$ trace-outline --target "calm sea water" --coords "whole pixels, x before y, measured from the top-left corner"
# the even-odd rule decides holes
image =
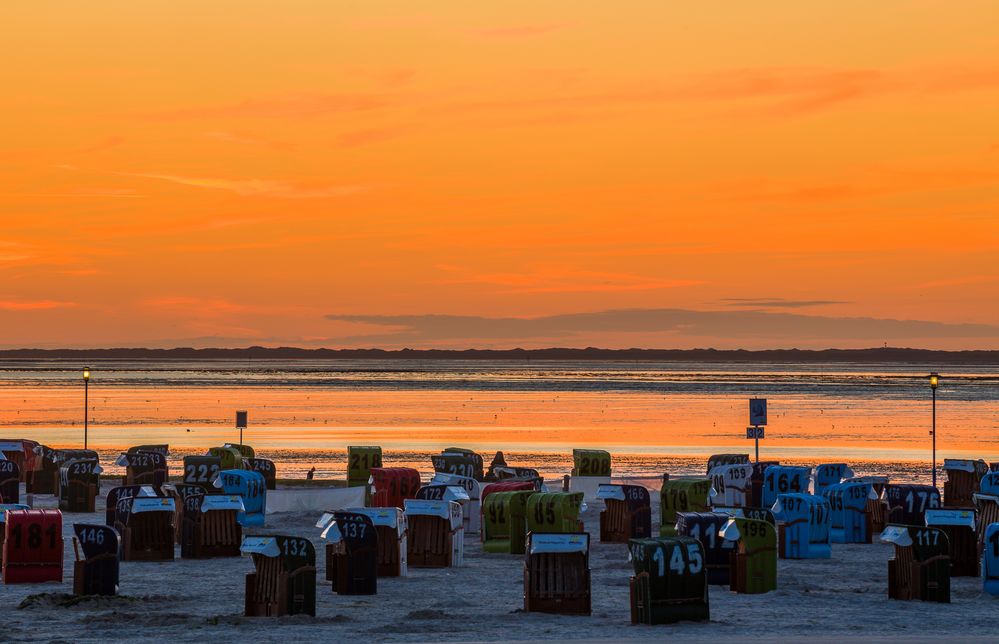
[[[94,361],[89,393],[89,444],[112,457],[121,448],[140,443],[170,443],[176,463],[184,453],[202,453],[208,446],[239,439],[233,424],[235,409],[247,409],[251,420],[245,440],[278,463],[283,475],[298,476],[315,464],[319,477],[342,477],[347,444],[380,444],[386,449],[386,461],[429,469],[429,454],[451,445],[476,448],[489,458],[502,449],[511,463],[538,467],[552,477],[568,471],[572,447],[603,447],[615,454],[615,474],[640,477],[701,471],[706,455],[718,452],[752,452],[753,443],[744,439],[750,396],[769,400],[770,419],[760,456],[804,463],[845,460],[868,472],[892,471],[917,479],[928,473],[932,398],[925,375],[933,369],[944,372],[938,395],[938,457],[978,457],[999,461],[999,366],[939,366],[924,364],[769,364],[515,361]],[[59,361],[0,361],[0,423],[9,437],[28,437],[53,446],[76,446],[82,443],[83,387],[79,364]]]

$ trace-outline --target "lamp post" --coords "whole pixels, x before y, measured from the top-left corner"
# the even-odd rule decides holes
[[[932,484],[935,489],[936,485],[936,393],[939,383],[939,374],[936,372],[931,372],[928,377],[930,386],[932,391],[932,429],[931,433],[932,437]]]
[[[91,372],[89,367],[85,366],[83,369],[83,378],[85,387],[84,432],[84,449],[87,449],[88,445],[88,416],[89,408],[88,397],[89,381]]]

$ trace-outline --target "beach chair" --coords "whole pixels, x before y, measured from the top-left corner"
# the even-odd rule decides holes
[[[489,495],[493,493],[519,491],[527,491],[534,492],[539,490],[533,481],[526,480],[517,480],[509,479],[486,485],[481,491],[480,510],[481,514],[480,519],[480,541],[485,543],[486,539],[485,528],[486,518],[485,514],[486,510],[486,501]],[[526,511],[526,497],[525,499],[525,513]]]
[[[275,617],[300,614],[315,616],[316,590],[316,558],[314,545],[306,538],[282,535],[267,536],[249,536],[244,538],[240,551],[251,557],[254,564],[255,572],[247,574],[245,582],[245,617]]]
[[[24,439],[0,439],[0,454],[3,457],[0,462],[4,460],[15,463],[19,477],[19,482],[25,481],[25,477],[27,470],[27,462],[29,453],[33,454],[33,449],[38,443]]]
[[[348,487],[360,487],[368,485],[371,474],[371,468],[382,468],[382,449],[378,446],[348,446],[348,460],[347,483]]]
[[[845,479],[854,476],[853,470],[845,463],[825,463],[816,466],[814,476],[812,482],[812,493],[818,496],[824,496],[824,492],[829,486],[841,483]]]
[[[710,456],[707,462],[706,475],[711,476],[711,470],[724,465],[733,465],[752,464],[748,454],[718,454]]]
[[[875,507],[884,508],[870,483],[856,482],[841,482],[824,487],[823,495],[828,501],[830,509],[830,542],[835,543],[871,543],[874,535],[879,534],[883,527],[875,524],[875,519],[870,510]],[[872,501],[878,502],[876,506],[872,505]]]
[[[944,490],[942,507],[947,508],[965,509],[974,507],[973,496],[979,489],[980,481],[989,471],[989,465],[983,460],[945,459],[943,467],[948,479],[944,482]]]
[[[345,511],[362,514],[370,519],[377,535],[377,576],[382,577],[408,577],[408,526],[405,513],[399,508],[349,508]],[[326,581],[333,581],[334,570],[331,564],[331,544],[326,545]],[[335,519],[334,511],[323,514],[316,526],[325,530]]]
[[[144,445],[133,446],[128,449],[126,453],[147,452],[154,453],[158,453],[164,456],[169,456],[169,444],[146,444]]]
[[[0,460],[0,503],[13,504],[19,503],[20,496],[21,469],[17,462],[12,460]]]
[[[244,508],[242,512],[237,512],[237,522],[244,527],[259,527],[265,525],[266,503],[266,487],[263,475],[259,473],[246,470],[223,470],[219,474],[215,484],[226,495],[237,495],[241,497]]]
[[[75,556],[74,567],[73,594],[78,596],[91,595],[99,595],[110,596],[117,595],[119,586],[119,555],[121,544],[120,536],[112,527],[104,525],[76,523],[74,527],[74,552]],[[83,553],[83,559],[80,558],[80,549]]]
[[[520,481],[525,481],[530,482],[535,485],[535,489],[540,490],[543,484],[544,479],[535,468],[504,466],[500,466],[493,469],[497,482]]]
[[[450,474],[473,478],[477,481],[484,481],[484,464],[482,456],[471,450],[460,448],[447,448],[439,455],[435,455],[431,457],[432,462],[435,472]]]
[[[629,545],[635,575],[630,580],[631,622],[651,625],[675,623],[682,621],[707,621],[710,617],[704,547],[693,537],[677,536],[639,539],[630,540]]]
[[[764,472],[763,486],[760,507],[772,507],[779,494],[790,493],[807,493],[811,476],[811,468],[805,467],[776,465],[768,467]]]
[[[113,527],[122,536],[122,561],[168,561],[174,559],[174,544],[175,535],[174,520],[176,505],[173,498],[164,497],[135,496],[121,499],[117,502]]]
[[[99,454],[94,450],[87,450],[67,449],[65,450],[55,450],[54,455],[55,476],[52,481],[52,493],[58,498],[61,494],[60,490],[61,480],[61,470],[62,466],[71,461],[78,460],[95,460],[99,462]]]
[[[731,556],[730,589],[738,593],[751,594],[766,593],[777,589],[777,532],[774,526],[765,521],[735,517],[731,517],[722,529],[720,536],[726,540],[735,542],[736,546]]]
[[[378,549],[378,535],[369,516],[349,511],[338,511],[333,513],[334,518],[323,531],[322,536],[327,542],[326,550],[328,578],[332,583],[332,590],[338,594],[349,595],[373,595],[377,593]]]
[[[32,494],[56,494],[58,489],[59,465],[56,460],[57,451],[43,445],[38,445],[33,450],[35,456],[32,468],[29,472],[26,482],[26,492]]]
[[[918,526],[890,524],[880,536],[881,542],[894,544],[894,555],[888,562],[888,598],[901,600],[918,600],[950,603],[950,562],[947,536],[941,529]]]
[[[709,474],[715,494],[711,501],[713,506],[730,507],[743,507],[748,506],[751,498],[751,485],[752,465],[747,463],[739,464],[723,464],[715,466]]]
[[[376,507],[392,507],[403,508],[404,500],[415,498],[416,494],[421,486],[421,479],[418,471],[411,468],[370,468],[373,490],[371,497],[371,506]]]
[[[763,507],[763,494],[764,472],[768,467],[780,465],[780,461],[759,461],[753,463],[753,472],[751,477],[750,486],[751,491],[750,502],[751,507]]]
[[[982,552],[982,565],[983,591],[993,596],[999,596],[999,523],[992,523],[985,527],[983,536],[984,548]]]
[[[978,548],[981,553],[985,545],[985,531],[993,523],[999,523],[999,471],[994,470],[986,474],[979,483],[979,491],[973,495],[972,499],[976,512],[976,532],[978,536]]]
[[[692,512],[690,513],[676,513],[676,535],[694,538],[701,543],[704,554],[707,583],[711,585],[730,585],[731,556],[736,546],[736,542],[724,540],[719,534],[731,517],[728,513],[716,512]]]
[[[247,470],[260,473],[264,478],[265,486],[267,490],[276,490],[276,468],[274,462],[268,459],[253,457],[245,457],[243,460],[244,466]]]
[[[457,503],[450,501],[407,499],[404,502],[408,530],[407,557],[409,567],[425,568],[460,567],[463,563],[463,522],[461,506]]]
[[[649,491],[644,486],[599,484],[596,497],[604,501],[605,507],[600,514],[600,541],[608,543],[627,543],[632,539],[651,538],[651,503]]]
[[[579,518],[583,502],[583,492],[550,492],[533,494],[528,498],[527,507],[527,532],[560,533],[577,533],[583,531],[583,525]]]
[[[868,499],[866,509],[869,521],[871,540],[881,533],[888,524],[888,506],[883,497],[884,489],[889,483],[889,477],[880,475],[870,475],[866,476],[857,476],[844,479],[843,483],[870,483],[874,492]]]
[[[498,482],[489,484],[482,488],[481,495],[481,503],[483,507],[487,499],[490,494],[500,492],[523,491],[540,491],[536,486],[533,481],[525,480],[503,480]]]
[[[79,459],[63,463],[60,468],[59,503],[60,510],[67,512],[78,512],[85,513],[94,512],[96,508],[96,498],[100,485],[100,475],[102,469],[97,459]]]
[[[230,446],[210,447],[206,455],[220,459],[219,460],[220,471],[243,469],[243,455],[238,448]]]
[[[467,499],[461,501],[463,512],[464,527],[466,534],[479,534],[480,530],[481,510],[481,490],[479,481],[471,477],[437,472],[430,482],[430,486],[442,485],[462,488],[466,492]]]
[[[492,493],[487,497],[483,509],[483,550],[488,553],[525,554],[527,525],[526,517],[528,500],[532,494],[537,494],[532,490],[519,490],[517,491],[503,491]]]
[[[238,495],[205,495],[196,492],[185,496],[180,507],[180,518],[181,532],[179,540],[182,558],[239,557],[242,540],[242,526],[238,523],[237,515],[245,509],[242,498]],[[200,486],[190,486],[195,490],[200,491]]]
[[[950,573],[951,577],[977,577],[981,572],[978,545],[978,537],[976,531],[976,519],[974,510],[946,509],[932,509],[925,512],[925,518],[926,526],[939,529],[947,536],[948,550],[951,566]]]
[[[180,483],[165,486],[162,490],[166,496],[174,497],[176,507],[174,520],[175,532],[175,542],[181,545],[184,531],[184,507],[186,499],[192,496],[206,496],[204,488],[199,485]],[[182,547],[182,557],[184,556]]]
[[[779,494],[773,508],[774,515],[778,523],[778,554],[780,558],[795,559],[831,559],[831,543],[830,539],[831,519],[830,503],[825,497],[804,493]]]
[[[888,508],[888,520],[890,524],[902,525],[921,526],[925,525],[925,510],[940,508],[940,492],[935,488],[928,485],[902,484],[890,484],[885,487],[883,496]]]
[[[709,478],[693,478],[681,479],[677,478],[664,481],[660,493],[660,513],[661,519],[660,536],[676,536],[676,513],[687,512],[711,512],[712,483]]]
[[[133,485],[131,486],[120,486],[111,488],[106,496],[106,509],[105,524],[114,527],[118,500],[140,496],[149,497],[155,497],[159,496],[151,486],[145,486]]]
[[[862,476],[855,476],[844,479],[844,482],[855,482],[870,483],[878,496],[883,495],[885,488],[890,482],[890,478],[885,475],[866,475]]]
[[[255,451],[253,447],[245,444],[232,443],[224,443],[223,447],[236,450],[242,458],[251,458],[255,457]]]
[[[187,485],[193,485],[201,487],[207,494],[214,494],[220,492],[212,485],[222,468],[222,463],[220,458],[216,456],[184,456],[183,461],[183,483]]]
[[[50,581],[62,582],[63,574],[63,558],[62,513],[58,510],[36,509],[9,509],[4,512],[6,516],[4,527],[5,534],[2,558],[2,575],[4,584],[25,583],[38,583]]]
[[[147,446],[132,447],[116,461],[117,465],[126,467],[126,471],[122,481],[122,486],[135,485],[149,485],[158,491],[162,485],[169,480],[169,475],[166,454],[160,451],[146,450]]]
[[[5,512],[8,510],[25,510],[32,509],[29,505],[23,504],[10,504],[0,503],[0,550],[1,552],[5,538],[5,530],[4,525],[6,520],[6,516]]]
[[[574,477],[611,477],[611,458],[610,453],[604,450],[584,449],[573,449],[573,462],[574,464],[571,475]]]
[[[524,571],[524,611],[578,615],[591,615],[591,585],[589,563],[589,535],[585,533],[570,534],[562,533],[528,533]]]

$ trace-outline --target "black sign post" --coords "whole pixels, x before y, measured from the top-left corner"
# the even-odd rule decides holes
[[[747,427],[746,438],[753,438],[755,442],[755,458],[757,465],[759,462],[759,440],[765,438],[765,427],[767,424],[767,400],[760,398],[750,398],[749,405],[750,427]]]
[[[239,443],[242,447],[243,443],[243,431],[247,426],[247,411],[243,410],[239,411],[236,411],[236,428],[238,428],[240,433],[239,436]]]

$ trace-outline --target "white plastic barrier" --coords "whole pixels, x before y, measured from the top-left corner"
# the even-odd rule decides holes
[[[283,512],[311,512],[316,513],[364,506],[365,500],[365,487],[345,487],[343,488],[307,488],[270,490],[267,494],[266,514],[271,514]]]
[[[583,492],[585,502],[598,499],[597,494],[600,486],[610,484],[612,481],[611,477],[579,477],[571,476],[569,483],[569,492]],[[559,490],[558,483],[554,482],[549,487],[555,491]]]

